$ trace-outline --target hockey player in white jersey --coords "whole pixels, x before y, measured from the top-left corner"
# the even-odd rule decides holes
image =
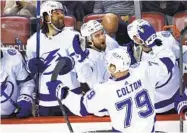
[[[75,35],[79,34],[79,33],[70,29],[66,29],[65,25],[64,24],[65,9],[61,3],[60,2],[52,1],[46,1],[42,3],[41,8],[41,15],[43,22],[42,28],[40,32],[40,49],[38,49],[40,52],[39,58],[36,57],[36,37],[37,33],[36,33],[28,39],[27,44],[27,52],[26,50],[28,70],[33,74],[36,74],[39,69],[40,75],[40,84],[38,92],[39,92],[39,115],[41,116],[56,115],[61,115],[61,112],[57,101],[55,95],[54,91],[50,93],[46,85],[46,82],[50,81],[52,72],[53,72],[54,68],[60,57],[70,55],[71,53],[73,39]],[[59,76],[59,79],[64,81],[64,83],[69,87],[73,89],[71,90],[77,93],[81,93],[80,88],[80,84],[77,79],[76,77],[76,73],[71,72],[67,74]],[[69,58],[65,59],[69,60]]]
[[[102,53],[90,48],[86,48],[86,50],[90,53],[85,57],[87,58],[81,57],[83,55],[78,52],[77,53],[78,46],[79,48],[81,44],[79,40],[80,40],[78,35],[74,38],[73,45],[75,46],[74,48],[76,52],[75,51],[76,56],[73,56],[73,57],[75,60],[75,70],[77,74],[79,82],[84,83],[88,83],[86,84],[90,87],[89,88],[93,89],[94,85],[100,82],[102,82],[108,79],[109,77],[109,75],[106,68],[104,60],[105,60],[105,54]],[[76,59],[77,54],[78,55],[82,58],[84,58],[84,60],[82,60],[76,61],[75,57]],[[82,53],[85,51],[80,48],[81,52]]]
[[[133,51],[137,54],[135,55],[138,61],[150,60],[155,57],[164,59],[167,55],[167,52],[164,52],[160,49],[168,49],[172,51],[175,55],[176,59],[180,58],[179,57],[179,52],[180,52],[178,43],[170,33],[166,31],[157,32],[156,33],[154,28],[146,21],[142,19],[139,19],[132,22],[132,23],[128,25],[128,33],[130,37],[136,44],[135,51]],[[156,88],[155,95],[155,104],[156,112],[159,113],[164,113],[169,112],[173,113],[174,109],[174,104],[175,98],[179,93],[180,82],[179,81],[180,77],[179,76],[179,70],[178,65],[176,61],[174,61],[175,66],[174,67],[166,79],[164,79],[158,83]]]
[[[109,77],[109,75],[106,68],[104,60],[105,60],[105,52],[113,49],[119,47],[118,43],[113,39],[109,36],[104,33],[103,25],[95,20],[90,20],[89,22],[85,23],[81,26],[81,34],[85,39],[85,43],[90,43],[91,49],[90,47],[86,49],[90,52],[89,53],[86,59],[84,60],[79,61],[75,66],[78,77],[78,80],[83,83],[87,83],[90,89],[91,88],[92,89],[96,83],[102,82],[108,79]],[[78,36],[74,41],[73,46],[74,44],[75,53],[81,56],[77,50],[82,45],[80,42]]]
[[[106,82],[95,85],[93,90],[91,90],[83,96],[77,95],[69,91],[67,94],[64,84],[60,80],[52,81],[47,83],[50,90],[56,88],[56,95],[58,98],[63,99],[62,101],[71,111],[77,115],[83,116],[89,113],[94,113],[104,109],[108,110],[110,116],[113,129],[115,131],[117,130],[121,132],[143,132],[141,133],[150,132],[154,132],[155,117],[154,100],[155,89],[156,83],[160,80],[164,79],[172,68],[171,66],[172,62],[169,58],[167,61],[156,58],[151,61],[145,62],[141,62],[130,67],[131,61],[130,57],[127,51],[120,48],[116,48],[116,49],[109,51],[106,56],[107,68],[112,77]],[[172,52],[168,52],[168,56],[174,56]],[[71,102],[75,103],[72,106]]]
[[[0,86],[1,92],[1,110],[0,112],[1,118],[7,118],[16,116],[19,118],[29,117],[32,116],[32,96],[34,89],[35,85],[33,80],[30,78],[28,73],[26,70],[24,61],[21,54],[16,50],[14,49],[6,48],[2,48],[0,49],[1,59],[0,58],[1,66],[0,77],[0,82],[1,88]]]

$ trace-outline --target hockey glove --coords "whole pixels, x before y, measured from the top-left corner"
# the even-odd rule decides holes
[[[69,88],[63,84],[60,80],[57,80],[53,81],[47,82],[47,85],[50,92],[50,94],[55,95],[58,99],[63,100],[61,99],[65,99],[66,95],[67,96]]]
[[[80,40],[79,35],[75,35],[74,39],[73,40],[73,48],[75,53],[75,57],[73,56],[75,59],[76,60],[78,60],[78,62],[83,62],[85,59],[89,54],[89,50],[87,48],[86,50],[85,41],[82,37]]]
[[[135,64],[137,62],[135,57],[134,54],[134,48],[133,50],[134,46],[134,42],[132,41],[126,44],[123,45],[127,47],[127,50],[131,59],[131,65]]]
[[[182,113],[185,108],[186,111],[187,107],[187,97],[184,93],[182,96],[178,95],[176,96],[174,106],[175,106],[175,110],[179,113],[178,114]]]
[[[15,115],[19,118],[24,118],[32,116],[32,97],[28,95],[24,94],[20,95],[17,101],[17,103],[20,108],[19,112]]]
[[[44,64],[44,60],[41,59],[43,58],[33,58],[29,60],[28,63],[28,68],[30,73],[34,75],[39,72],[40,73],[42,73],[46,68]]]

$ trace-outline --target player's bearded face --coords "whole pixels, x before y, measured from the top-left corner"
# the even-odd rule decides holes
[[[104,31],[105,30],[100,30],[98,31],[92,35],[92,40],[95,47],[100,50],[105,50],[106,48],[106,37]]]
[[[56,28],[61,29],[64,27],[64,14],[62,10],[56,10],[52,12],[52,16],[51,20],[53,24]]]

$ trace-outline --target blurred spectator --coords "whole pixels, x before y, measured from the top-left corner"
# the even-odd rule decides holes
[[[93,12],[94,2],[90,1],[60,1],[65,7],[66,5],[67,11],[67,15],[71,15],[75,17],[77,21],[76,28],[76,30],[80,30],[80,27],[82,24],[84,16],[88,14]]]
[[[6,1],[6,4],[4,10],[4,15],[22,15],[32,17],[36,17],[36,1],[28,1],[30,0],[26,1],[21,0],[19,1]]]
[[[142,1],[142,10],[143,12],[150,11],[160,12],[166,15],[167,19],[168,19],[168,23],[171,24],[172,20],[171,16],[172,16],[176,13],[180,11],[181,11],[185,10],[184,5],[179,1]]]
[[[95,1],[79,1],[82,3],[85,15],[87,15],[93,13],[94,5],[95,5]]]
[[[181,2],[183,5],[186,11],[187,9],[187,1],[181,1]]]
[[[142,11],[151,11],[160,12],[166,14],[170,16],[173,16],[176,12],[183,11],[184,9],[184,5],[179,1],[142,1]]]
[[[131,40],[128,35],[127,30],[127,23],[126,23],[122,21],[121,20],[118,16],[112,13],[109,13],[105,14],[102,20],[102,24],[107,34],[113,38],[117,41],[119,45],[123,45],[125,43],[129,43]]]
[[[105,13],[109,12],[117,14],[121,16],[134,15],[134,2],[132,1],[96,1],[95,4],[94,9],[94,13]]]

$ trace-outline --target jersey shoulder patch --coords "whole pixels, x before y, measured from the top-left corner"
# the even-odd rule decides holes
[[[162,31],[161,34],[162,36],[167,38],[170,37],[171,33],[170,35],[170,32],[166,31]]]
[[[7,49],[7,53],[12,56],[13,56],[17,54],[17,51],[14,49]]]

